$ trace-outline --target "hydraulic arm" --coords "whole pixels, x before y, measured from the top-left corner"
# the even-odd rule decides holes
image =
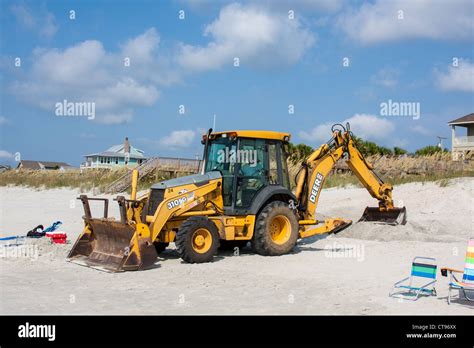
[[[372,196],[379,201],[379,206],[375,208],[367,207],[360,221],[373,221],[390,224],[406,224],[406,209],[394,207],[392,196],[392,185],[383,181],[374,170],[357,148],[348,124],[345,126],[337,125],[343,129],[336,129],[333,125],[333,136],[329,142],[321,146],[310,155],[303,164],[297,178],[296,197],[298,201],[298,212],[301,218],[300,225],[312,225],[320,223],[316,218],[316,213],[319,197],[325,180],[339,159],[344,158],[349,167]],[[324,225],[301,232],[301,237],[306,237],[312,234],[334,232],[350,225],[351,221],[340,219],[326,219]]]

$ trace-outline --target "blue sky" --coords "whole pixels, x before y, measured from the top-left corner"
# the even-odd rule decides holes
[[[239,1],[179,0],[171,1],[1,1],[0,118],[0,163],[14,164],[17,152],[24,159],[63,161],[78,166],[84,154],[101,151],[129,137],[132,145],[144,150],[146,155],[193,157],[202,152],[200,143],[201,133],[212,125],[213,115],[217,118],[216,129],[265,129],[292,132],[292,141],[317,146],[330,138],[330,124],[350,120],[355,134],[386,146],[400,146],[411,151],[437,142],[436,135],[450,137],[448,121],[474,112],[474,2],[469,0],[438,1],[412,0],[369,1],[313,1],[309,0]],[[57,116],[55,104],[62,101],[95,103],[95,119],[83,116]],[[404,116],[381,115],[381,104],[390,101],[397,103],[416,103],[420,109],[419,118],[411,112]]]

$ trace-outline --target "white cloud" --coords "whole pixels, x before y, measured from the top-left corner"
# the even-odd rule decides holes
[[[27,28],[31,29],[35,27],[36,23],[35,17],[34,16],[29,8],[22,4],[23,5],[14,5],[10,8],[17,21],[22,25]]]
[[[412,127],[410,127],[410,129],[411,131],[418,134],[426,136],[431,135],[433,134],[431,130],[424,127],[420,125],[416,125]]]
[[[239,4],[231,4],[221,9],[217,19],[205,28],[204,35],[212,38],[206,46],[196,46],[185,44],[181,44],[181,51],[178,55],[177,60],[180,66],[191,71],[201,71],[217,69],[223,66],[232,66],[235,57],[239,58],[241,65],[264,66],[286,65],[294,63],[300,59],[307,49],[313,45],[315,40],[313,34],[308,30],[304,28],[298,19],[289,20],[287,16],[269,12],[257,7],[251,6],[245,7]]]
[[[106,88],[98,92],[96,100],[99,106],[108,109],[113,109],[118,105],[123,105],[121,104],[129,105],[150,106],[155,102],[159,95],[158,91],[154,86],[148,85],[141,85],[132,78],[125,77],[118,81],[112,85],[107,86]]]
[[[242,0],[238,2],[247,5],[249,4],[254,5],[257,3],[261,6],[270,9],[285,11],[286,12],[291,9],[297,12],[300,12],[305,14],[312,13],[328,12],[330,13],[339,10],[342,6],[343,0],[280,0],[262,1],[256,2],[255,0]],[[234,2],[231,0],[179,0],[179,3],[186,5],[193,10],[208,11],[219,6],[220,5]]]
[[[9,159],[14,157],[14,155],[9,152],[4,150],[0,150],[0,158],[5,159]]]
[[[174,149],[177,148],[185,148],[190,146],[194,140],[195,136],[196,136],[196,132],[192,130],[179,130],[171,132],[168,136],[163,137],[159,142],[162,146]]]
[[[349,121],[351,130],[357,136],[365,140],[385,140],[387,136],[393,132],[395,128],[391,122],[385,119],[369,114],[356,114],[340,123],[344,125]],[[304,140],[317,145],[327,141],[332,137],[331,129],[332,123],[326,123],[318,126],[309,131],[303,131],[299,132],[299,136]]]
[[[9,121],[6,117],[2,116],[0,116],[0,125],[3,124],[7,124]]]
[[[380,70],[377,73],[371,77],[371,80],[374,84],[389,88],[393,88],[397,86],[398,82],[399,71],[393,68],[384,68]]]
[[[150,62],[154,58],[154,54],[158,46],[160,41],[160,37],[157,32],[155,28],[150,28],[140,35],[134,38],[127,41],[122,47],[122,51],[125,56],[131,58],[131,63],[133,64],[137,63]]]
[[[265,68],[272,65],[282,65],[295,63],[314,42],[314,38],[310,31],[304,28],[298,19],[289,20],[287,15],[264,10],[250,5],[246,7],[238,4],[231,4],[222,9],[218,18],[206,27],[204,34],[211,38],[207,46],[195,46],[181,43],[171,48],[161,48],[160,37],[155,28],[150,28],[138,35],[123,42],[116,51],[107,51],[99,40],[86,40],[62,49],[52,48],[38,48],[33,51],[32,64],[30,69],[12,72],[16,78],[9,87],[10,91],[23,102],[53,113],[55,104],[64,100],[71,102],[95,102],[95,121],[105,123],[122,123],[132,121],[136,108],[152,106],[159,97],[161,88],[180,82],[188,73],[218,68],[227,65],[232,68],[234,56],[241,58],[241,64],[248,64]],[[24,21],[36,26],[35,18],[29,20],[26,15]],[[130,65],[126,66],[128,57]]]
[[[373,3],[363,3],[359,8],[347,10],[336,19],[336,26],[343,30],[349,37],[364,44],[368,44],[405,39],[423,38],[428,39],[459,40],[472,40],[474,36],[474,13],[471,0],[434,1],[430,0],[396,0],[384,1],[378,0]],[[399,14],[403,14],[403,19],[399,19]]]
[[[53,14],[49,13],[47,13],[44,18],[44,20],[40,28],[40,35],[47,38],[50,38],[54,36],[58,29],[58,27],[55,23],[55,18]]]
[[[442,72],[438,70],[435,70],[435,76],[438,87],[443,90],[450,91],[457,91],[474,92],[474,64],[467,60],[459,59],[457,67],[450,65],[446,71]]]
[[[56,49],[37,49],[33,52],[34,62],[30,72],[22,79],[14,83],[11,87],[11,91],[18,97],[28,103],[53,113],[55,104],[64,100],[71,102],[95,102],[96,121],[109,124],[129,122],[133,119],[134,108],[154,105],[159,96],[159,92],[156,81],[152,80],[155,62],[144,63],[142,69],[150,69],[148,74],[138,72],[123,65],[126,50],[127,54],[137,52],[137,60],[151,60],[151,53],[159,43],[154,29],[149,29],[143,34],[134,39],[128,40],[120,52],[107,52],[100,41],[92,40],[84,41],[62,50]]]
[[[94,40],[86,40],[63,50],[53,49],[36,49],[33,53],[34,57],[33,74],[42,79],[48,80],[54,83],[65,84],[72,86],[80,86],[89,85],[102,82],[106,75],[106,71],[102,70],[101,63],[107,58],[105,50],[101,42]]]
[[[300,12],[303,14],[308,14],[308,12],[320,13],[321,12],[333,12],[337,11],[341,8],[343,4],[343,0],[273,0],[266,3],[268,4],[266,5],[274,7],[278,9],[282,9],[286,10],[291,9],[295,10],[297,13]]]
[[[58,27],[55,22],[55,18],[53,14],[43,9],[34,11],[30,8],[24,4],[20,4],[11,6],[11,11],[18,22],[25,28],[31,31],[37,32],[40,36],[48,39],[52,37],[57,33]]]

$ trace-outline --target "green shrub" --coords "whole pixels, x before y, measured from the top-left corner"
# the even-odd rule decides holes
[[[429,156],[437,153],[444,152],[448,152],[448,150],[446,149],[441,149],[441,148],[437,146],[429,145],[430,146],[426,146],[415,151],[415,155],[422,156]]]
[[[296,145],[290,142],[287,146],[287,150],[289,158],[290,161],[294,164],[295,164],[302,161],[308,157],[314,150],[312,147],[302,143]]]
[[[394,154],[398,156],[401,155],[407,154],[407,151],[403,149],[398,147],[394,147],[394,151],[393,149]]]

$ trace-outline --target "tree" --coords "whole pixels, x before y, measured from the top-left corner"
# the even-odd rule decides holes
[[[301,143],[296,145],[292,143],[289,143],[287,149],[290,161],[293,163],[297,163],[305,159],[314,151],[313,148],[305,144]]]
[[[367,141],[364,140],[358,137],[354,136],[353,138],[356,146],[361,153],[366,157],[374,155],[392,155],[394,151],[386,147],[380,146],[373,142]]]
[[[417,150],[416,149],[415,155],[422,156],[428,156],[441,152],[448,152],[448,150],[447,149],[443,149],[437,146],[429,145],[430,146],[426,146]]]
[[[394,154],[398,156],[401,155],[407,154],[407,151],[403,149],[398,147],[394,147],[394,151],[393,149]]]

